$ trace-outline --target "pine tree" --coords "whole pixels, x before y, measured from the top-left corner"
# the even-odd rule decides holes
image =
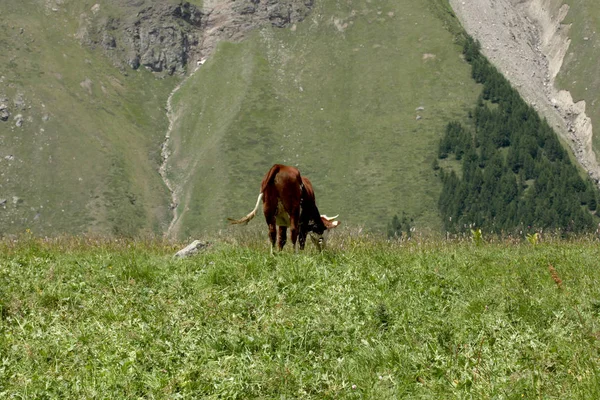
[[[469,117],[474,125],[472,132],[456,121],[447,125],[445,134],[440,143],[438,154],[442,158],[454,153],[455,158],[462,161],[462,172],[460,177],[453,172],[440,171],[443,189],[438,203],[445,227],[448,231],[459,231],[472,222],[491,230],[510,229],[563,228],[577,231],[591,228],[595,223],[592,215],[579,205],[586,204],[591,212],[597,209],[597,188],[588,181],[584,182],[573,165],[555,133],[545,120],[540,119],[534,109],[526,104],[505,78],[480,53],[479,43],[467,37],[463,48],[466,60],[471,63],[473,78],[484,86],[473,111],[469,111]]]

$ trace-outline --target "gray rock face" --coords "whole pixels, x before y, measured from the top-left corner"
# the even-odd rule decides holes
[[[203,58],[209,57],[220,41],[224,40],[236,42],[244,40],[251,31],[262,25],[269,25],[281,28],[303,20],[311,12],[314,0],[206,0],[204,4],[207,11],[207,16],[202,39],[200,53]]]
[[[188,3],[176,4],[150,3],[149,6],[144,7],[132,15],[123,18],[96,16],[100,12],[98,7],[91,19],[82,19],[82,27],[80,27],[80,39],[93,47],[99,46],[120,67],[127,65],[133,69],[144,67],[154,72],[171,74],[184,72],[192,49],[198,45],[200,40],[202,23],[204,14],[196,7]],[[143,6],[146,2],[128,3],[130,7]]]
[[[258,0],[239,0],[231,3],[233,4],[232,10],[236,13],[242,15],[253,15],[263,21],[269,21],[273,26],[280,27],[284,27],[289,24],[304,19],[314,4],[313,0],[302,1],[292,0],[268,0],[264,1]]]
[[[197,46],[199,42],[203,14],[194,6],[186,3],[179,5],[158,5],[144,9],[137,17],[133,24],[125,27],[122,42],[127,54],[127,63],[134,69],[143,66],[155,72],[165,71],[170,74],[177,72],[184,72],[191,48]],[[112,47],[112,42],[108,41],[107,45]]]
[[[154,72],[166,74],[184,73],[188,64],[203,59],[209,55],[220,40],[238,41],[244,39],[247,33],[256,27],[267,23],[278,28],[300,21],[306,17],[312,8],[314,0],[215,0],[205,2],[205,11],[187,2],[171,4],[153,0],[129,0],[123,3],[123,9],[127,11],[136,10],[126,17],[118,17],[102,14],[102,8],[96,4],[91,10],[91,15],[83,15],[80,21],[80,27],[77,35],[82,42],[93,47],[99,47],[120,67],[128,66],[133,69],[143,67]]]

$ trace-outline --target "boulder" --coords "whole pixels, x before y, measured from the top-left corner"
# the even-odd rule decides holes
[[[174,257],[181,258],[187,257],[195,254],[208,247],[209,247],[210,244],[202,242],[199,240],[195,240],[190,244],[176,253]]]
[[[23,114],[17,114],[14,118],[15,124],[17,127],[21,127],[23,125],[24,119],[22,115]]]
[[[10,116],[10,110],[9,112],[8,107],[5,103],[1,103],[0,106],[0,120],[5,121],[7,121]]]

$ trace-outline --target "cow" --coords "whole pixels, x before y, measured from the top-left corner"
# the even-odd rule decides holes
[[[304,250],[307,234],[314,234],[316,238],[311,235],[320,251],[324,242],[323,234],[327,230],[339,226],[339,221],[335,221],[336,217],[329,217],[320,214],[316,205],[314,191],[311,183],[306,177],[302,177],[299,170],[295,167],[275,164],[264,177],[255,207],[249,214],[238,220],[227,218],[231,224],[238,224],[247,223],[255,217],[261,200],[263,204],[263,210],[269,231],[269,236],[273,249],[277,241],[279,250],[282,250],[287,240],[287,228],[290,227],[291,239],[294,249],[298,239],[300,250]]]

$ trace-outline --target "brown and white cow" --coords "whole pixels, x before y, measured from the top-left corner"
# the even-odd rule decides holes
[[[338,216],[330,218],[320,214],[316,205],[314,191],[311,183],[306,177],[302,177],[298,169],[294,167],[276,164],[268,171],[263,180],[255,208],[246,216],[239,220],[227,219],[233,224],[247,223],[255,217],[261,200],[263,201],[263,210],[269,230],[269,237],[273,247],[278,242],[279,250],[283,249],[287,239],[287,228],[290,227],[293,247],[298,239],[300,248],[304,250],[307,234],[312,233],[316,234],[315,242],[320,250],[324,242],[323,233],[328,229],[332,229],[339,225],[339,221],[334,220]],[[277,225],[279,229],[279,236],[277,240]]]

